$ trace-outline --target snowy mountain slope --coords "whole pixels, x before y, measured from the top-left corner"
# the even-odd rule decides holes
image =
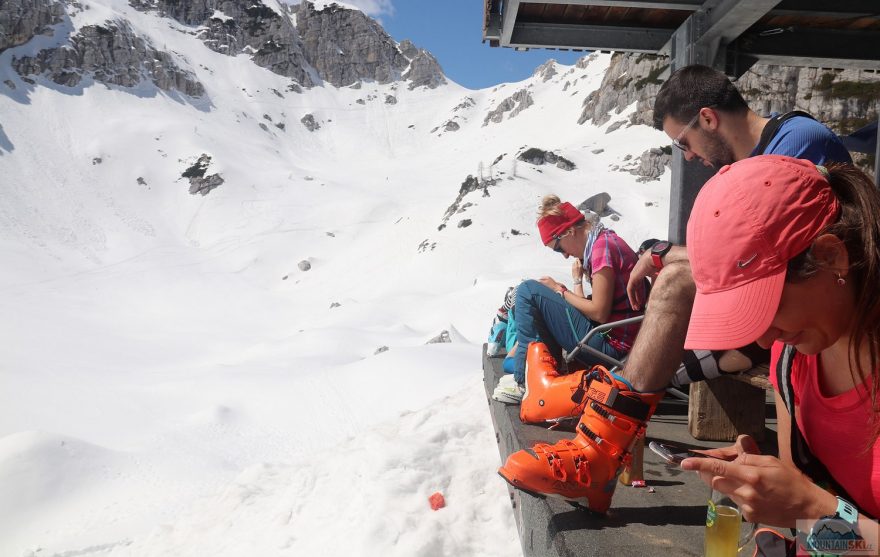
[[[534,228],[535,209],[542,194],[554,192],[575,202],[605,190],[622,219],[610,224],[631,243],[665,234],[669,178],[643,184],[608,167],[665,142],[660,133],[644,127],[605,132],[622,114],[600,127],[576,125],[585,96],[598,86],[610,59],[595,54],[575,67],[544,68],[529,80],[474,92],[453,84],[410,89],[406,81],[361,81],[357,88],[322,85],[290,92],[291,79],[256,65],[247,55],[228,56],[209,49],[191,28],[151,11],[137,11],[121,0],[85,0],[48,36],[0,52],[0,246],[6,263],[0,271],[0,347],[0,555],[197,555],[297,554],[508,555],[519,550],[504,484],[493,475],[499,461],[479,381],[480,347],[505,287],[523,277],[568,276],[568,264],[540,246]],[[86,75],[77,87],[60,86],[44,76],[20,76],[12,60],[63,44],[63,32],[122,20],[205,86],[202,98],[165,91],[146,81],[132,88],[97,83]],[[204,153],[212,157],[206,173],[222,175],[223,183],[205,195],[191,195],[185,173]],[[463,197],[468,206],[438,230],[464,179],[480,170],[496,184]],[[526,146],[552,150],[577,164],[574,171],[513,161]],[[483,123],[506,99],[525,89],[534,103],[517,114],[501,112],[500,122]],[[444,491],[450,506],[434,514],[425,500],[435,490]],[[443,330],[449,331],[452,343],[425,344]],[[300,120],[310,113],[320,127],[311,132]]]

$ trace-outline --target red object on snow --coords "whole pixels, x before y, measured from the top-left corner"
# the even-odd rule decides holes
[[[429,502],[431,507],[434,511],[438,510],[442,508],[446,505],[444,496],[440,492],[436,492],[429,497]]]

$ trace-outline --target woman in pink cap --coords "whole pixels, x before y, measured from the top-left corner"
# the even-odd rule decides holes
[[[697,290],[685,347],[716,350],[732,349],[755,341],[772,349],[770,378],[776,390],[779,458],[758,454],[751,438],[741,437],[735,446],[706,452],[721,459],[687,458],[681,467],[699,472],[703,480],[738,502],[747,520],[782,527],[798,527],[805,545],[819,550],[832,522],[875,539],[877,525],[866,518],[880,516],[880,398],[880,195],[871,180],[852,165],[818,167],[809,162],[775,155],[750,158],[722,168],[703,188],[695,203],[687,228],[688,254]]]
[[[612,230],[605,229],[595,214],[589,219],[570,203],[561,201],[555,194],[543,197],[537,223],[543,244],[566,258],[573,257],[571,289],[550,277],[525,281],[518,286],[514,310],[517,327],[517,342],[514,355],[505,361],[505,369],[513,374],[516,383],[500,384],[494,397],[502,402],[519,403],[524,393],[526,355],[529,343],[539,340],[546,343],[551,353],[560,358],[562,348],[569,351],[596,325],[641,314],[632,310],[628,302],[626,286],[637,257],[629,245]],[[592,347],[615,358],[620,358],[630,350],[639,326],[635,324],[617,329],[606,335],[595,335],[589,343]],[[585,353],[577,359],[588,365],[599,363]],[[591,282],[592,296],[586,296],[583,289],[583,278]]]

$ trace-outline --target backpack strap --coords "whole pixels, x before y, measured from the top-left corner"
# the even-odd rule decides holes
[[[792,377],[791,376],[796,351],[794,346],[786,345],[777,363],[775,371],[779,393],[789,413],[791,425],[791,445],[790,450],[792,459],[797,468],[821,487],[832,490],[836,494],[851,502],[854,500],[846,491],[833,477],[821,461],[814,456],[801,432],[795,416],[795,410]],[[860,514],[870,517],[867,513],[859,509]]]
[[[762,155],[782,124],[789,119],[797,116],[801,116],[814,119],[811,115],[803,111],[795,110],[783,114],[779,114],[768,121],[763,130],[757,147],[755,151],[755,156]]]

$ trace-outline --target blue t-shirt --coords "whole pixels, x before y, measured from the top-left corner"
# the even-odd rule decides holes
[[[828,162],[838,162],[851,163],[852,160],[848,151],[841,141],[839,137],[823,124],[805,116],[795,116],[784,121],[765,149],[763,154],[773,154],[791,156],[796,158],[809,160],[815,164],[824,164]],[[749,156],[756,156],[757,145]],[[771,117],[777,116],[775,112]]]

